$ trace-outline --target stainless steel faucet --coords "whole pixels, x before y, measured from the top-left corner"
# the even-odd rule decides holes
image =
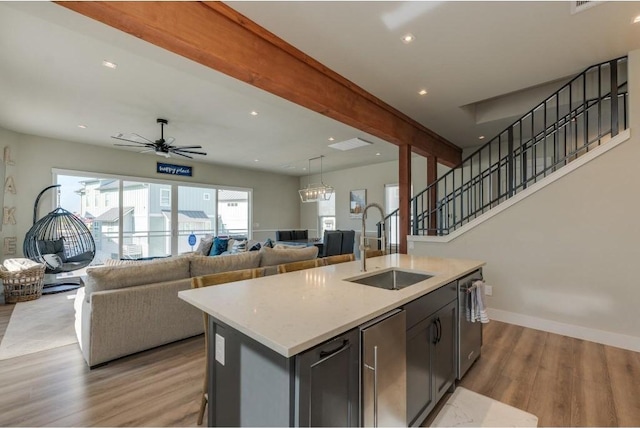
[[[381,241],[381,246],[383,253],[386,249],[386,230],[384,221],[385,217],[384,211],[381,205],[374,203],[369,203],[364,209],[362,213],[362,229],[360,238],[361,264],[361,271],[366,272],[366,249],[367,251],[366,240],[369,239],[373,239]],[[368,209],[374,207],[380,211],[382,224],[382,236],[379,238],[375,238],[371,237],[369,238],[365,237],[366,225],[366,217]]]

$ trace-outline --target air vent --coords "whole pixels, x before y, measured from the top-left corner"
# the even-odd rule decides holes
[[[591,1],[587,0],[585,1],[572,1],[570,2],[571,6],[571,13],[574,14],[585,11],[586,10],[590,8],[598,5],[602,3],[602,1]]]
[[[330,144],[329,147],[343,151],[351,150],[357,148],[371,145],[372,143],[362,139],[358,138],[354,138],[347,140],[336,143]]]

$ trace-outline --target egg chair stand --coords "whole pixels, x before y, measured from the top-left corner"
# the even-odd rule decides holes
[[[23,252],[26,257],[40,263],[44,263],[46,267],[45,274],[55,275],[75,271],[83,268],[89,265],[95,256],[95,243],[90,231],[80,218],[59,206],[36,222],[39,199],[43,193],[51,188],[60,187],[60,185],[53,185],[42,190],[36,199],[34,206],[33,225],[26,234],[23,246]],[[60,282],[45,283],[41,294],[51,294],[76,289],[82,285],[79,278],[65,279]]]

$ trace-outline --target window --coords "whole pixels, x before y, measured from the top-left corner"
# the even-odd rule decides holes
[[[328,200],[318,200],[318,223],[319,237],[323,237],[326,230],[336,230],[335,207],[335,191]]]
[[[218,200],[218,216],[217,235],[237,235],[248,236],[249,214],[249,191],[219,189],[217,194]]]
[[[178,186],[178,233],[177,252],[182,253],[195,250],[199,244],[201,239],[206,235],[215,235],[216,209],[215,201],[211,201],[212,188],[185,186]],[[189,238],[193,234],[197,240],[192,244],[190,243]]]
[[[394,184],[392,185],[385,185],[385,211],[388,216],[399,208],[399,185]],[[398,215],[396,214],[390,217],[387,225],[388,231],[387,235],[389,239],[388,245],[397,245],[398,231]]]
[[[162,206],[166,207],[170,206],[171,200],[171,193],[170,189],[160,189],[160,206]]]
[[[204,186],[180,185],[165,181],[129,178],[121,179],[113,176],[84,173],[80,176],[77,172],[54,170],[55,183],[60,185],[60,206],[78,215],[92,232],[97,248],[93,264],[103,264],[107,258],[135,258],[174,255],[194,250],[204,235],[241,235],[251,239],[250,221],[251,203],[251,189],[225,189],[214,186]],[[172,203],[172,191],[177,199],[177,204]],[[195,243],[189,239],[192,234],[197,238]]]

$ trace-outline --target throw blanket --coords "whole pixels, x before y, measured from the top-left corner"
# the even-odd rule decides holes
[[[488,323],[489,319],[486,311],[486,307],[484,299],[485,291],[485,282],[482,280],[475,280],[467,290],[466,295],[466,319],[470,322],[475,322]]]

